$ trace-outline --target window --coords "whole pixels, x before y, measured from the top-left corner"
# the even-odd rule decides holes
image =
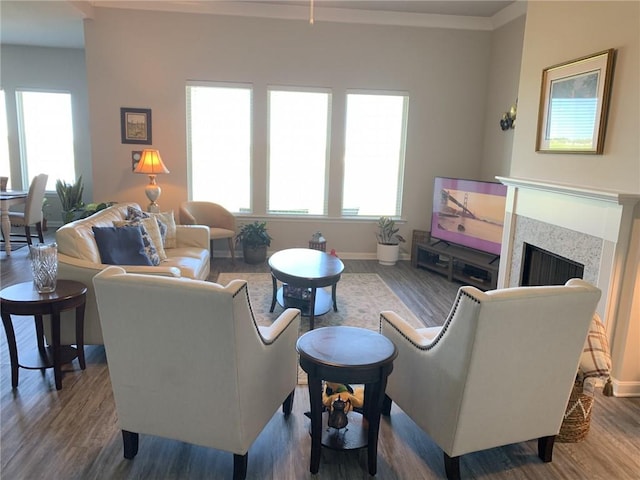
[[[342,216],[401,216],[402,187],[408,104],[408,96],[402,95],[351,93],[347,95],[347,106]]]
[[[11,182],[9,152],[7,121],[7,115],[4,90],[0,89],[0,176],[5,176],[9,178],[7,184],[7,189],[11,189]]]
[[[328,145],[328,128],[331,93],[316,91],[295,91],[279,89],[270,89],[268,94],[269,104],[269,146],[268,157],[269,161],[268,200],[268,213],[279,214],[324,215],[327,211],[327,197],[326,193]]]
[[[188,157],[191,199],[198,201],[209,201],[220,204],[232,212],[251,212],[251,113],[252,89],[248,86],[213,84],[187,85],[187,124]]]
[[[21,158],[23,163],[23,183],[27,189],[32,178],[41,173],[48,173],[47,191],[54,191],[57,178],[72,183],[76,181],[71,98],[71,93],[32,91],[16,91]]]

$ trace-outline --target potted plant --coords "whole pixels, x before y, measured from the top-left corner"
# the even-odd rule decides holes
[[[381,265],[394,265],[397,261],[399,257],[399,243],[404,243],[405,239],[397,233],[400,229],[395,227],[395,222],[391,217],[383,216],[378,219],[378,230],[376,234],[377,242],[377,256],[378,260]]]
[[[81,218],[85,218],[90,216],[97,212],[107,208],[115,204],[117,202],[109,201],[111,202],[91,203],[87,204],[81,209],[82,213]]]
[[[236,237],[236,244],[241,244],[243,249],[243,255],[245,263],[253,264],[263,263],[266,259],[267,247],[270,246],[272,238],[267,231],[266,222],[253,221],[255,222],[243,225]]]
[[[42,214],[43,212],[42,221],[42,230],[47,232],[48,228],[47,222],[48,222],[47,212],[51,204],[50,204],[49,200],[45,197],[43,198],[42,207]]]
[[[62,217],[63,225],[82,217],[84,210],[84,204],[82,200],[83,192],[82,176],[80,176],[74,184],[69,184],[59,179],[56,182],[56,190],[61,203],[62,211]]]

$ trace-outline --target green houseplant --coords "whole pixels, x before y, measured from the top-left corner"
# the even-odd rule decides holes
[[[394,265],[397,261],[399,257],[399,243],[404,243],[405,239],[400,235],[398,234],[399,228],[395,227],[395,222],[391,217],[383,216],[378,219],[378,229],[376,233],[377,242],[377,256],[378,260],[381,265]]]
[[[84,204],[82,198],[84,189],[82,181],[82,176],[80,176],[74,184],[69,184],[59,178],[56,182],[56,189],[62,208],[62,218],[63,224],[65,224],[82,217]]]
[[[80,219],[85,218],[116,203],[117,202],[106,202],[85,204],[82,199],[84,189],[81,175],[74,184],[69,184],[59,179],[56,182],[56,190],[62,206],[62,220],[64,224]]]
[[[107,208],[115,204],[117,202],[102,202],[98,203],[90,203],[85,205],[82,209],[83,213],[81,218],[84,218],[90,216],[99,211]]]
[[[47,226],[48,218],[47,213],[50,206],[51,205],[49,201],[46,197],[46,195],[43,199],[42,206],[42,211],[43,215],[42,220],[42,227],[43,231],[47,231],[48,229],[48,224]]]
[[[253,264],[263,263],[266,259],[267,247],[270,246],[272,238],[267,231],[266,222],[253,221],[255,222],[243,225],[236,237],[236,244],[242,245],[244,259],[246,263]]]

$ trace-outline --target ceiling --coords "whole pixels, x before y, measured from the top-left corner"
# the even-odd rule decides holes
[[[103,7],[130,8],[179,12],[279,17],[288,18],[303,18],[309,14],[311,0],[266,0],[252,1],[236,0],[122,1],[76,1],[54,0],[39,1],[23,0],[0,0],[0,43],[22,45],[73,48],[84,48],[83,19],[92,17],[94,8]],[[331,12],[339,17],[348,13],[351,18],[366,14],[369,22],[373,18],[393,17],[396,22],[405,19],[437,15],[490,18],[514,2],[514,0],[446,0],[442,1],[428,0],[314,0],[314,10],[317,21],[322,21],[323,12]]]

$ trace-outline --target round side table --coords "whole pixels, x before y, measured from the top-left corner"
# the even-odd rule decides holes
[[[315,475],[319,469],[321,446],[347,449],[367,447],[369,475],[375,475],[377,471],[377,444],[381,412],[383,404],[387,379],[393,368],[393,362],[397,355],[396,347],[391,341],[382,335],[373,331],[355,327],[339,326],[321,328],[307,332],[298,339],[296,348],[300,356],[300,366],[308,375],[308,384],[311,409],[311,449],[310,472]],[[342,446],[323,434],[322,380],[345,384],[365,384],[363,414],[362,421],[348,422],[349,436]]]
[[[37,369],[53,368],[56,388],[59,391],[62,387],[62,378],[61,365],[69,362],[77,357],[82,371],[86,368],[84,352],[84,315],[87,287],[81,283],[69,280],[58,280],[56,290],[51,293],[38,293],[32,282],[26,282],[6,287],[0,291],[1,316],[7,339],[11,365],[12,387],[16,388],[18,384],[18,368]],[[27,361],[33,365],[19,362],[15,335],[11,315],[19,315],[34,316],[37,336],[38,350],[36,354],[29,357]],[[76,348],[69,346],[60,346],[60,313],[75,308],[76,338]],[[43,315],[50,315],[52,339],[52,345],[47,348],[44,344]]]
[[[273,292],[270,312],[273,312],[277,299],[284,308],[289,306],[283,292],[283,287],[277,288],[277,279],[294,287],[311,289],[310,299],[306,301],[299,301],[289,305],[301,309],[301,315],[309,317],[310,330],[314,329],[315,316],[326,314],[333,306],[334,311],[338,311],[336,296],[336,286],[344,269],[344,264],[339,258],[318,250],[301,248],[293,248],[276,252],[270,257],[268,262],[272,277]],[[331,295],[324,291],[322,287],[328,287],[331,286]]]

